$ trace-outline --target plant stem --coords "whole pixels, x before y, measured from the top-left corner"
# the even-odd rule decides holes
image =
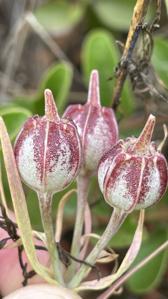
[[[137,0],[136,5],[135,5],[132,18],[131,23],[128,34],[123,53],[122,57],[120,61],[125,61],[125,63],[132,53],[134,46],[132,46],[134,36],[135,36],[137,28],[143,21],[146,14],[149,3],[149,0]],[[117,82],[116,82],[113,94],[113,107],[115,110],[118,106],[120,97],[122,90],[127,74],[127,68],[125,64],[122,64],[124,65],[120,67],[119,73],[117,77]],[[130,51],[131,48],[131,53]]]
[[[80,241],[82,233],[84,221],[84,216],[86,205],[88,193],[89,177],[87,176],[79,175],[77,179],[77,204],[76,217],[74,229],[72,244],[71,249],[71,255],[75,257],[75,258],[79,258],[80,252]],[[76,262],[74,261],[73,260],[67,272],[67,279],[69,275],[71,278],[76,270]]]
[[[55,243],[55,239],[53,226],[52,217],[52,194],[50,193],[45,193],[39,192],[38,195],[41,215],[44,231],[46,238],[47,246],[52,267],[54,275],[54,277],[59,283],[64,284],[62,275],[61,266],[57,249]]]
[[[114,208],[112,215],[106,228],[103,234],[89,255],[86,259],[86,262],[90,264],[94,265],[101,252],[108,244],[111,239],[115,234],[118,230],[124,221],[128,214],[118,208]],[[78,286],[79,284],[83,279],[89,273],[90,269],[87,265],[82,265],[81,267],[69,284],[69,287],[73,288]]]
[[[167,240],[154,251],[152,253],[146,257],[138,264],[127,272],[121,277],[107,290],[96,299],[106,299],[113,294],[115,290],[119,288],[122,284],[136,272],[143,267],[155,257],[168,247],[168,240]]]
[[[75,224],[73,236],[71,251],[71,255],[73,255],[78,258],[80,249],[79,242],[80,244],[80,238],[81,238],[84,220],[84,213],[86,205],[88,193],[89,178],[85,176],[79,175],[77,179],[77,207]]]

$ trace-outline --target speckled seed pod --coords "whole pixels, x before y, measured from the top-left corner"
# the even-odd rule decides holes
[[[150,115],[144,128],[139,138],[129,138],[125,140],[119,140],[117,144],[108,152],[103,157],[100,162],[98,173],[99,186],[107,203],[114,207],[117,207],[126,211],[126,212],[130,212],[134,209],[141,209],[152,205],[160,199],[166,191],[168,178],[167,163],[164,157],[156,148],[156,145],[151,140],[155,123],[155,116]]]
[[[21,130],[16,140],[14,149],[16,160],[21,177],[26,184],[36,191],[48,192],[52,192],[54,193],[62,190],[74,180],[78,173],[81,160],[81,148],[80,141],[76,127],[70,120],[62,119],[58,116],[57,109],[52,94],[50,90],[45,90],[45,117],[34,116],[28,119]]]
[[[93,173],[97,171],[98,164],[103,154],[111,148],[115,144],[118,139],[118,128],[115,116],[113,110],[110,108],[102,107],[100,102],[99,83],[99,78],[97,70],[93,70],[91,74],[88,95],[88,99],[85,105],[72,105],[68,107],[63,116],[72,119],[77,126],[79,135],[81,139],[83,154],[83,165],[82,172],[88,172]]]

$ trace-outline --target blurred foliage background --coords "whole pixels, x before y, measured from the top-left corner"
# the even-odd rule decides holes
[[[66,106],[70,103],[84,103],[87,98],[87,89],[90,72],[93,68],[99,69],[100,75],[101,103],[105,106],[112,106],[112,97],[115,84],[115,69],[119,63],[122,52],[122,48],[115,40],[125,43],[135,2],[135,0],[19,0],[0,0],[0,112],[6,123],[12,142],[16,136],[24,121],[33,114],[43,114],[44,104],[43,90],[50,87],[54,95],[60,113],[62,114]],[[149,85],[145,96],[136,93],[128,76],[123,89],[120,104],[116,112],[119,124],[121,137],[133,135],[137,136],[144,124],[147,115],[151,112],[157,116],[157,125],[154,138],[159,142],[163,137],[162,124],[168,122],[168,94],[166,86],[168,87],[168,24],[167,19],[168,1],[162,1],[162,6],[160,28],[153,34],[154,44],[152,56],[153,71],[158,81],[151,81],[148,73]],[[132,299],[168,299],[168,252],[163,252],[140,271],[132,276],[126,284],[123,293],[115,298]],[[168,233],[168,198],[167,194],[160,203],[146,211],[146,216],[143,245],[135,263],[139,261],[167,239]],[[96,178],[92,179],[90,190],[90,200],[94,222],[94,231],[101,232],[105,226],[111,213],[111,209],[107,205],[100,194]],[[133,212],[118,233],[111,242],[111,246],[119,253],[121,258],[131,242],[137,221],[137,213]],[[71,238],[75,212],[76,200],[74,196],[67,206],[65,213],[63,245],[68,249]],[[25,187],[27,202],[34,229],[41,229],[37,198],[34,192]],[[150,23],[155,14],[155,1],[152,0],[146,21]],[[55,195],[53,216],[59,200],[63,193]],[[10,202],[10,197],[5,176],[3,173],[5,189]],[[164,152],[167,158],[168,144],[165,144]],[[109,269],[104,267],[103,271],[108,273]],[[164,98],[159,96],[164,90]],[[86,297],[93,298],[93,293]],[[157,91],[152,93],[153,87]]]

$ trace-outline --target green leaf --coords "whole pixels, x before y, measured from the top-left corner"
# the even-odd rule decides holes
[[[17,107],[18,105],[29,110],[32,114],[35,110],[36,100],[37,100],[36,97],[37,94],[35,94],[31,96],[25,95],[18,96],[14,99],[13,104],[14,107]]]
[[[71,86],[73,74],[73,72],[72,68],[70,64],[66,62],[62,62],[62,63],[57,64],[50,68],[46,74],[44,76],[39,88],[39,94],[37,97],[37,102],[35,106],[36,113],[37,112],[43,115],[44,111],[44,90],[47,88],[51,89],[52,92],[59,112],[62,113],[65,107],[68,94]]]
[[[18,97],[15,101],[16,104],[23,105],[24,107],[28,107],[32,111],[33,115],[35,113],[40,115],[44,115],[44,90],[47,88],[51,89],[52,92],[58,109],[59,113],[62,113],[66,105],[66,102],[69,91],[72,83],[73,73],[72,67],[69,63],[65,62],[61,62],[61,63],[56,64],[49,68],[44,75],[41,82],[39,87],[39,91],[34,96],[30,97]]]
[[[93,1],[93,8],[97,15],[103,23],[107,26],[112,29],[116,29],[120,31],[127,31],[129,27],[131,18],[132,16],[134,6],[136,1],[130,0],[124,1],[126,0],[116,0],[110,1],[112,0],[107,0],[101,1],[103,0],[99,0],[94,3]]]
[[[129,215],[123,224],[119,231],[113,238],[110,243],[109,242],[110,247],[115,248],[121,248],[129,246],[131,244],[132,240],[137,224],[137,220],[133,217],[130,216],[132,215]],[[147,232],[144,227],[143,234],[143,239],[146,239],[147,237]]]
[[[124,84],[124,87],[122,91],[121,98],[121,103],[119,107],[120,108],[120,112],[124,115],[126,116],[132,114],[132,113],[134,109],[134,100],[132,91],[131,86],[129,80],[126,80]]]
[[[134,7],[136,3],[136,0],[126,0],[128,1],[122,0],[96,0],[98,1],[93,1],[92,4],[93,9],[98,17],[104,25],[106,25],[108,28],[126,32],[128,31],[133,13]],[[154,4],[151,2],[150,8],[147,15],[146,20],[147,22],[151,20],[153,16],[153,12],[155,8],[155,2]]]
[[[38,7],[35,13],[36,16],[38,20],[45,28],[51,32],[56,33],[62,34],[66,32],[68,32],[80,21],[84,14],[85,10],[85,5],[82,5],[81,3],[62,0],[51,0],[53,1],[48,1],[42,5]]]
[[[36,192],[35,192],[29,188],[25,185],[24,184],[24,188],[26,195],[26,199],[28,211],[30,216],[31,222],[33,229],[39,231],[43,231],[43,227],[42,225],[40,213],[39,204]]]
[[[100,30],[96,30],[88,34],[84,42],[82,49],[82,65],[86,82],[87,82],[88,84],[91,70],[95,68],[98,69],[100,78],[100,88],[101,94],[102,104],[107,106],[111,105],[112,101],[112,90],[113,82],[112,80],[108,80],[112,75],[114,68],[117,64],[119,55],[113,38],[108,32]]]
[[[154,41],[154,48],[153,52],[152,61],[156,70],[158,73],[160,77],[164,82],[167,86],[168,88],[168,71],[167,73],[168,67],[168,42],[167,40],[160,37],[156,37]]]
[[[131,277],[128,281],[127,284],[130,290],[135,293],[145,293],[149,291],[157,286],[161,280],[163,276],[167,266],[168,252],[165,251],[153,259],[145,266]],[[140,261],[151,253],[158,247],[166,240],[168,235],[166,231],[162,229],[163,230],[159,229],[155,233],[151,234],[149,238],[143,243],[139,254],[135,261],[134,265],[133,266],[139,263]]]
[[[119,60],[119,52],[116,46],[115,41],[112,35],[108,31],[102,30],[94,30],[88,34],[83,44],[82,49],[82,66],[84,74],[85,80],[88,84],[90,73],[92,69],[96,69],[99,71],[100,79],[100,85],[101,101],[103,106],[112,106],[112,96],[114,85],[115,80],[107,80],[114,75],[114,70]],[[133,107],[132,96],[128,82],[125,86],[122,94],[122,98],[120,106],[121,109],[124,114],[128,114],[132,112]]]
[[[124,222],[117,234],[115,235],[114,236],[111,241],[110,241],[108,246],[114,249],[117,248],[125,248],[129,246],[131,244],[133,237],[137,224],[137,220],[134,216],[130,215],[128,216]],[[98,211],[99,213],[99,209],[102,209],[102,215],[101,213],[102,218],[105,210],[105,209],[103,205],[101,204],[99,204],[99,208],[97,205],[97,208],[94,208],[94,213]],[[100,235],[103,233],[105,228],[104,227],[96,230],[96,233]],[[143,234],[143,240],[147,238],[147,232],[144,227]],[[108,206],[108,212],[107,210],[106,216],[106,218],[109,213],[109,208]],[[97,216],[97,213],[96,214]],[[94,241],[93,242],[94,244]]]
[[[8,132],[11,140],[12,140],[15,138],[23,124],[27,119],[27,118],[31,116],[31,112],[28,110],[24,108],[20,107],[5,107],[0,109],[0,116],[2,116],[4,120],[7,127]]]

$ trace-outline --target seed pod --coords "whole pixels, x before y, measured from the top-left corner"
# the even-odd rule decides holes
[[[100,102],[99,85],[99,81],[98,72],[94,69],[91,74],[88,95],[88,99],[85,105],[72,105],[68,107],[63,116],[73,120],[77,127],[81,139],[83,154],[83,172],[88,172],[93,173],[97,170],[98,164],[103,154],[111,148],[115,144],[118,139],[118,128],[115,116],[113,110],[110,108],[102,107]]]
[[[155,116],[150,115],[144,128],[139,138],[128,138],[125,140],[119,140],[117,144],[104,155],[101,160],[99,165],[98,174],[99,185],[107,203],[114,207],[117,207],[126,211],[127,212],[131,212],[134,208],[137,209],[145,208],[153,204],[160,199],[165,192],[167,187],[168,176],[167,167],[167,163],[163,155],[156,149],[156,145],[151,140],[153,131],[155,124]]]
[[[80,165],[81,157],[81,150],[80,141],[75,124],[67,119],[61,119],[58,115],[54,100],[50,90],[45,90],[45,116],[41,117],[37,116],[33,116],[27,120],[20,132],[15,143],[14,149],[16,160],[20,174],[24,182],[36,191],[46,192],[50,192],[54,193],[60,191],[70,184],[75,177],[77,176]]]

